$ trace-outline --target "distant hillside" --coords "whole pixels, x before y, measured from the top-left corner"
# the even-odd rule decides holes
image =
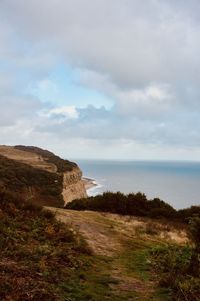
[[[73,162],[71,162],[67,160],[62,159],[58,156],[57,156],[53,153],[47,150],[44,150],[40,148],[33,146],[28,146],[18,145],[13,148],[20,150],[37,154],[41,156],[49,163],[54,164],[57,168],[57,172],[61,172],[72,171],[73,169],[73,168],[77,167],[77,164]]]
[[[82,197],[86,197],[86,193],[84,185],[81,178],[82,177],[82,173],[77,164],[61,158],[46,150],[31,146],[17,146],[13,147],[9,146],[0,146],[0,188],[19,195],[25,200],[30,200],[34,203],[44,205],[59,207],[63,207],[66,202]]]

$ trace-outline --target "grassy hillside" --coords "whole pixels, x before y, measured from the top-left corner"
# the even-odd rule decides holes
[[[140,301],[149,300],[156,301],[163,300],[170,300],[168,292],[156,287],[156,280],[151,272],[148,260],[151,248],[159,244],[154,240],[144,240],[139,235],[131,238],[116,236],[108,219],[101,221],[102,228],[97,231],[103,232],[105,228],[109,227],[105,236],[109,239],[112,234],[116,239],[116,245],[113,244],[113,252],[97,253],[90,249],[75,229],[68,219],[67,226],[56,220],[51,212],[17,199],[10,194],[0,192],[0,199],[0,280],[0,300],[5,301],[9,300],[18,301],[67,301],[95,301],[110,300],[115,301],[136,300]],[[109,249],[109,241],[107,245],[103,245],[104,250]],[[90,216],[89,222],[94,225],[94,219]],[[91,240],[95,242],[95,237]]]
[[[0,193],[0,297],[0,301],[7,300],[21,301],[30,300],[39,301],[70,300],[71,290],[71,283],[73,278],[73,286],[77,285],[77,295],[80,288],[79,278],[75,271],[84,269],[85,260],[80,257],[85,256],[90,258],[89,251],[87,246],[82,239],[69,228],[55,220],[52,213],[44,210],[40,207],[25,202],[8,193]]]
[[[192,257],[195,251],[193,244],[187,238],[186,233],[181,224],[179,226],[173,222],[161,220],[154,220],[147,218],[142,218],[90,211],[77,211],[51,208],[52,211],[56,211],[57,218],[65,223],[69,223],[82,234],[95,254],[100,258],[100,266],[97,271],[107,275],[107,280],[104,280],[108,286],[105,290],[101,300],[111,300],[107,296],[110,286],[115,295],[119,297],[119,300],[162,301],[166,300],[187,301],[199,301],[200,293],[200,281],[198,274],[194,274],[191,267]],[[93,273],[85,278],[94,277]]]
[[[62,190],[62,176],[58,174],[34,168],[32,166],[18,162],[19,161],[12,160],[0,155],[0,186],[1,190],[6,190],[14,192],[16,194],[20,195],[22,199],[26,199],[30,200],[35,203],[42,205],[46,205],[63,206],[63,202],[61,194]]]
[[[151,244],[151,249],[148,257],[155,269],[154,270],[158,277],[160,286],[167,288],[171,291],[171,300],[182,301],[200,301],[200,206],[195,206],[177,211],[168,204],[159,199],[147,200],[146,196],[141,193],[125,195],[119,192],[115,193],[108,192],[101,195],[80,200],[75,200],[68,204],[65,208],[79,210],[87,210],[116,213],[126,216],[136,216],[148,218],[152,220],[151,224],[145,228],[146,234],[158,235],[160,227],[156,226],[155,221],[158,220],[162,225],[167,224],[168,232],[170,227],[172,224],[177,228],[186,229],[191,238],[190,245],[186,245],[182,247],[171,244],[167,245]],[[143,251],[141,247],[141,251],[137,256],[142,256]],[[145,243],[149,242],[145,238]],[[135,240],[131,243],[135,244]],[[130,259],[134,262],[134,258]],[[138,244],[141,246],[141,242]]]
[[[180,300],[199,301],[199,278],[192,276],[188,269],[193,252],[193,247],[186,246],[187,239],[182,229],[176,229],[173,224],[132,217],[121,216],[107,213],[83,212],[61,209],[50,207],[51,211],[55,212],[56,220],[52,213],[19,198],[12,194],[0,191],[0,300],[5,301],[9,300],[18,301],[36,301],[40,300],[49,301],[100,301],[104,300],[121,301],[159,301]],[[174,289],[172,285],[176,274],[177,283]],[[185,294],[188,299],[183,299]],[[159,263],[159,270],[156,269]]]
[[[42,156],[48,162],[53,164],[57,167],[57,171],[59,172],[63,172],[70,171],[74,168],[77,167],[77,164],[73,162],[66,160],[62,159],[58,156],[57,156],[53,153],[47,150],[44,150],[40,148],[33,146],[28,146],[18,145],[13,148],[18,149],[24,151],[35,153]]]

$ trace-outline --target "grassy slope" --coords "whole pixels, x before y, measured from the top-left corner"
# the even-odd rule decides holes
[[[172,300],[170,296],[170,292],[159,288],[157,284],[157,278],[152,270],[150,261],[152,249],[162,246],[173,245],[177,243],[170,239],[182,237],[182,243],[187,242],[182,230],[177,230],[172,226],[167,226],[158,222],[153,223],[146,219],[140,219],[132,217],[124,217],[113,214],[93,212],[79,212],[71,210],[58,209],[48,208],[55,212],[58,219],[66,223],[70,223],[73,228],[80,231],[95,254],[93,258],[95,263],[96,268],[93,270],[84,274],[83,278],[88,287],[91,300],[134,300],[142,301],[149,300],[159,301]],[[99,287],[98,291],[94,290],[93,286]]]
[[[32,205],[18,200],[7,194],[1,192],[0,200],[0,301],[12,300],[16,301],[27,300],[33,300],[84,301],[88,300],[95,301],[110,300],[115,301],[136,300],[140,301],[149,300],[159,301],[171,300],[169,293],[158,288],[156,278],[150,267],[150,250],[161,245],[172,244],[159,237],[160,232],[167,231],[166,237],[169,237],[170,230],[157,224],[157,232],[149,234],[149,221],[134,219],[130,221],[115,215],[97,213],[93,212],[79,212],[50,208],[57,211],[57,218],[64,221],[66,225],[56,220],[50,213]],[[85,236],[87,244],[81,237],[77,232],[81,232]]]
[[[78,238],[74,236],[73,232],[58,222],[53,218],[52,214],[44,211],[40,208],[17,200],[11,196],[7,195],[1,194],[0,199],[0,234],[0,300],[65,300],[64,298],[66,291],[62,286],[63,281],[67,281],[72,270],[82,264],[78,254],[85,253],[86,249]]]
[[[8,190],[13,192],[22,196],[22,198],[31,199],[31,201],[37,203],[41,205],[45,205],[47,204],[55,206],[63,206],[63,202],[61,194],[62,192],[62,176],[58,174],[38,169],[26,164],[13,160],[7,158],[1,155],[0,156],[0,188]]]
[[[28,152],[35,153],[42,156],[48,162],[53,164],[57,167],[57,171],[60,172],[72,171],[73,169],[73,168],[77,167],[77,164],[73,162],[66,160],[62,159],[58,156],[57,156],[53,153],[47,150],[42,149],[34,146],[28,146],[18,145],[14,147],[15,149],[22,150]]]
[[[52,213],[30,204],[18,200],[11,195],[4,193],[0,193],[0,200],[0,300],[4,301],[9,300],[19,301],[24,300],[37,300],[51,301],[55,300],[82,301],[91,300],[95,301],[110,300],[114,301],[129,300],[168,300],[166,293],[159,298],[157,292],[154,288],[154,282],[149,280],[151,276],[146,256],[154,241],[143,240],[141,237],[135,236],[134,242],[132,239],[118,236],[113,228],[116,222],[98,215],[91,216],[89,221],[92,226],[99,223],[102,228],[98,228],[99,234],[94,232],[93,241],[95,241],[96,234],[102,235],[106,238],[111,239],[112,246],[111,253],[106,252],[107,247],[104,243],[102,247],[105,253],[91,252],[87,245],[77,232],[73,225],[70,219],[64,220],[69,225],[64,225],[53,217]],[[116,243],[112,242],[111,236]],[[77,212],[74,213],[76,218]]]

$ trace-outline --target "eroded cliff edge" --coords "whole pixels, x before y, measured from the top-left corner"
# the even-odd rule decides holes
[[[82,179],[82,172],[78,166],[76,167],[74,167],[72,171],[63,173],[63,189],[62,196],[63,194],[64,205],[75,199],[79,199],[82,198],[87,197],[87,195],[84,183]]]
[[[63,207],[67,203],[75,199],[87,197],[85,186],[82,177],[82,172],[76,163],[65,160],[48,151],[37,147],[29,146],[21,146],[14,146],[16,147],[8,146],[0,146],[0,187],[31,201],[40,205],[59,207]]]

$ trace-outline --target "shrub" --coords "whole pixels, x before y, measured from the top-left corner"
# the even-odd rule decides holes
[[[187,279],[181,279],[177,284],[177,290],[175,296],[176,299],[174,300],[181,301],[183,300],[188,301],[199,301],[200,299],[200,278],[188,277],[185,278]]]
[[[101,195],[94,196],[87,198],[83,199],[75,200],[68,204],[67,204],[66,208],[70,209],[79,210],[90,210],[108,212],[121,214],[125,215],[148,216],[146,217],[161,218],[163,217],[168,218],[176,218],[176,210],[168,204],[161,200],[157,198],[152,200],[147,200],[145,194],[139,192],[135,194],[133,193],[126,195],[120,192],[112,193],[114,192],[105,192]]]
[[[200,301],[200,285],[199,270],[197,274],[195,269],[191,268],[191,264],[193,268],[193,259],[196,252],[195,248],[187,246],[182,247],[178,246],[166,246],[164,247],[159,247],[152,250],[152,262],[153,266],[160,278],[159,284],[164,287],[170,288],[173,292],[173,300],[180,301]]]
[[[133,193],[126,195],[120,192],[114,193],[109,191],[104,193],[101,195],[93,196],[86,198],[74,200],[68,204],[65,208],[69,209],[78,210],[89,210],[107,212],[133,216],[142,216],[159,219],[162,218],[170,219],[170,221],[188,223],[190,217],[194,216],[194,214],[200,218],[200,206],[194,206],[190,208],[182,210],[177,211],[170,205],[163,201],[158,198],[154,198],[153,200],[148,200],[145,194],[139,192],[135,194]]]
[[[197,277],[200,275],[200,217],[196,216],[191,218],[190,219],[189,224],[190,234],[195,246],[190,263],[189,269],[191,273]]]
[[[190,218],[190,217],[197,216],[200,218],[200,206],[192,206],[189,208],[182,209],[177,212],[177,217],[181,219],[182,220],[183,220],[188,223]]]

